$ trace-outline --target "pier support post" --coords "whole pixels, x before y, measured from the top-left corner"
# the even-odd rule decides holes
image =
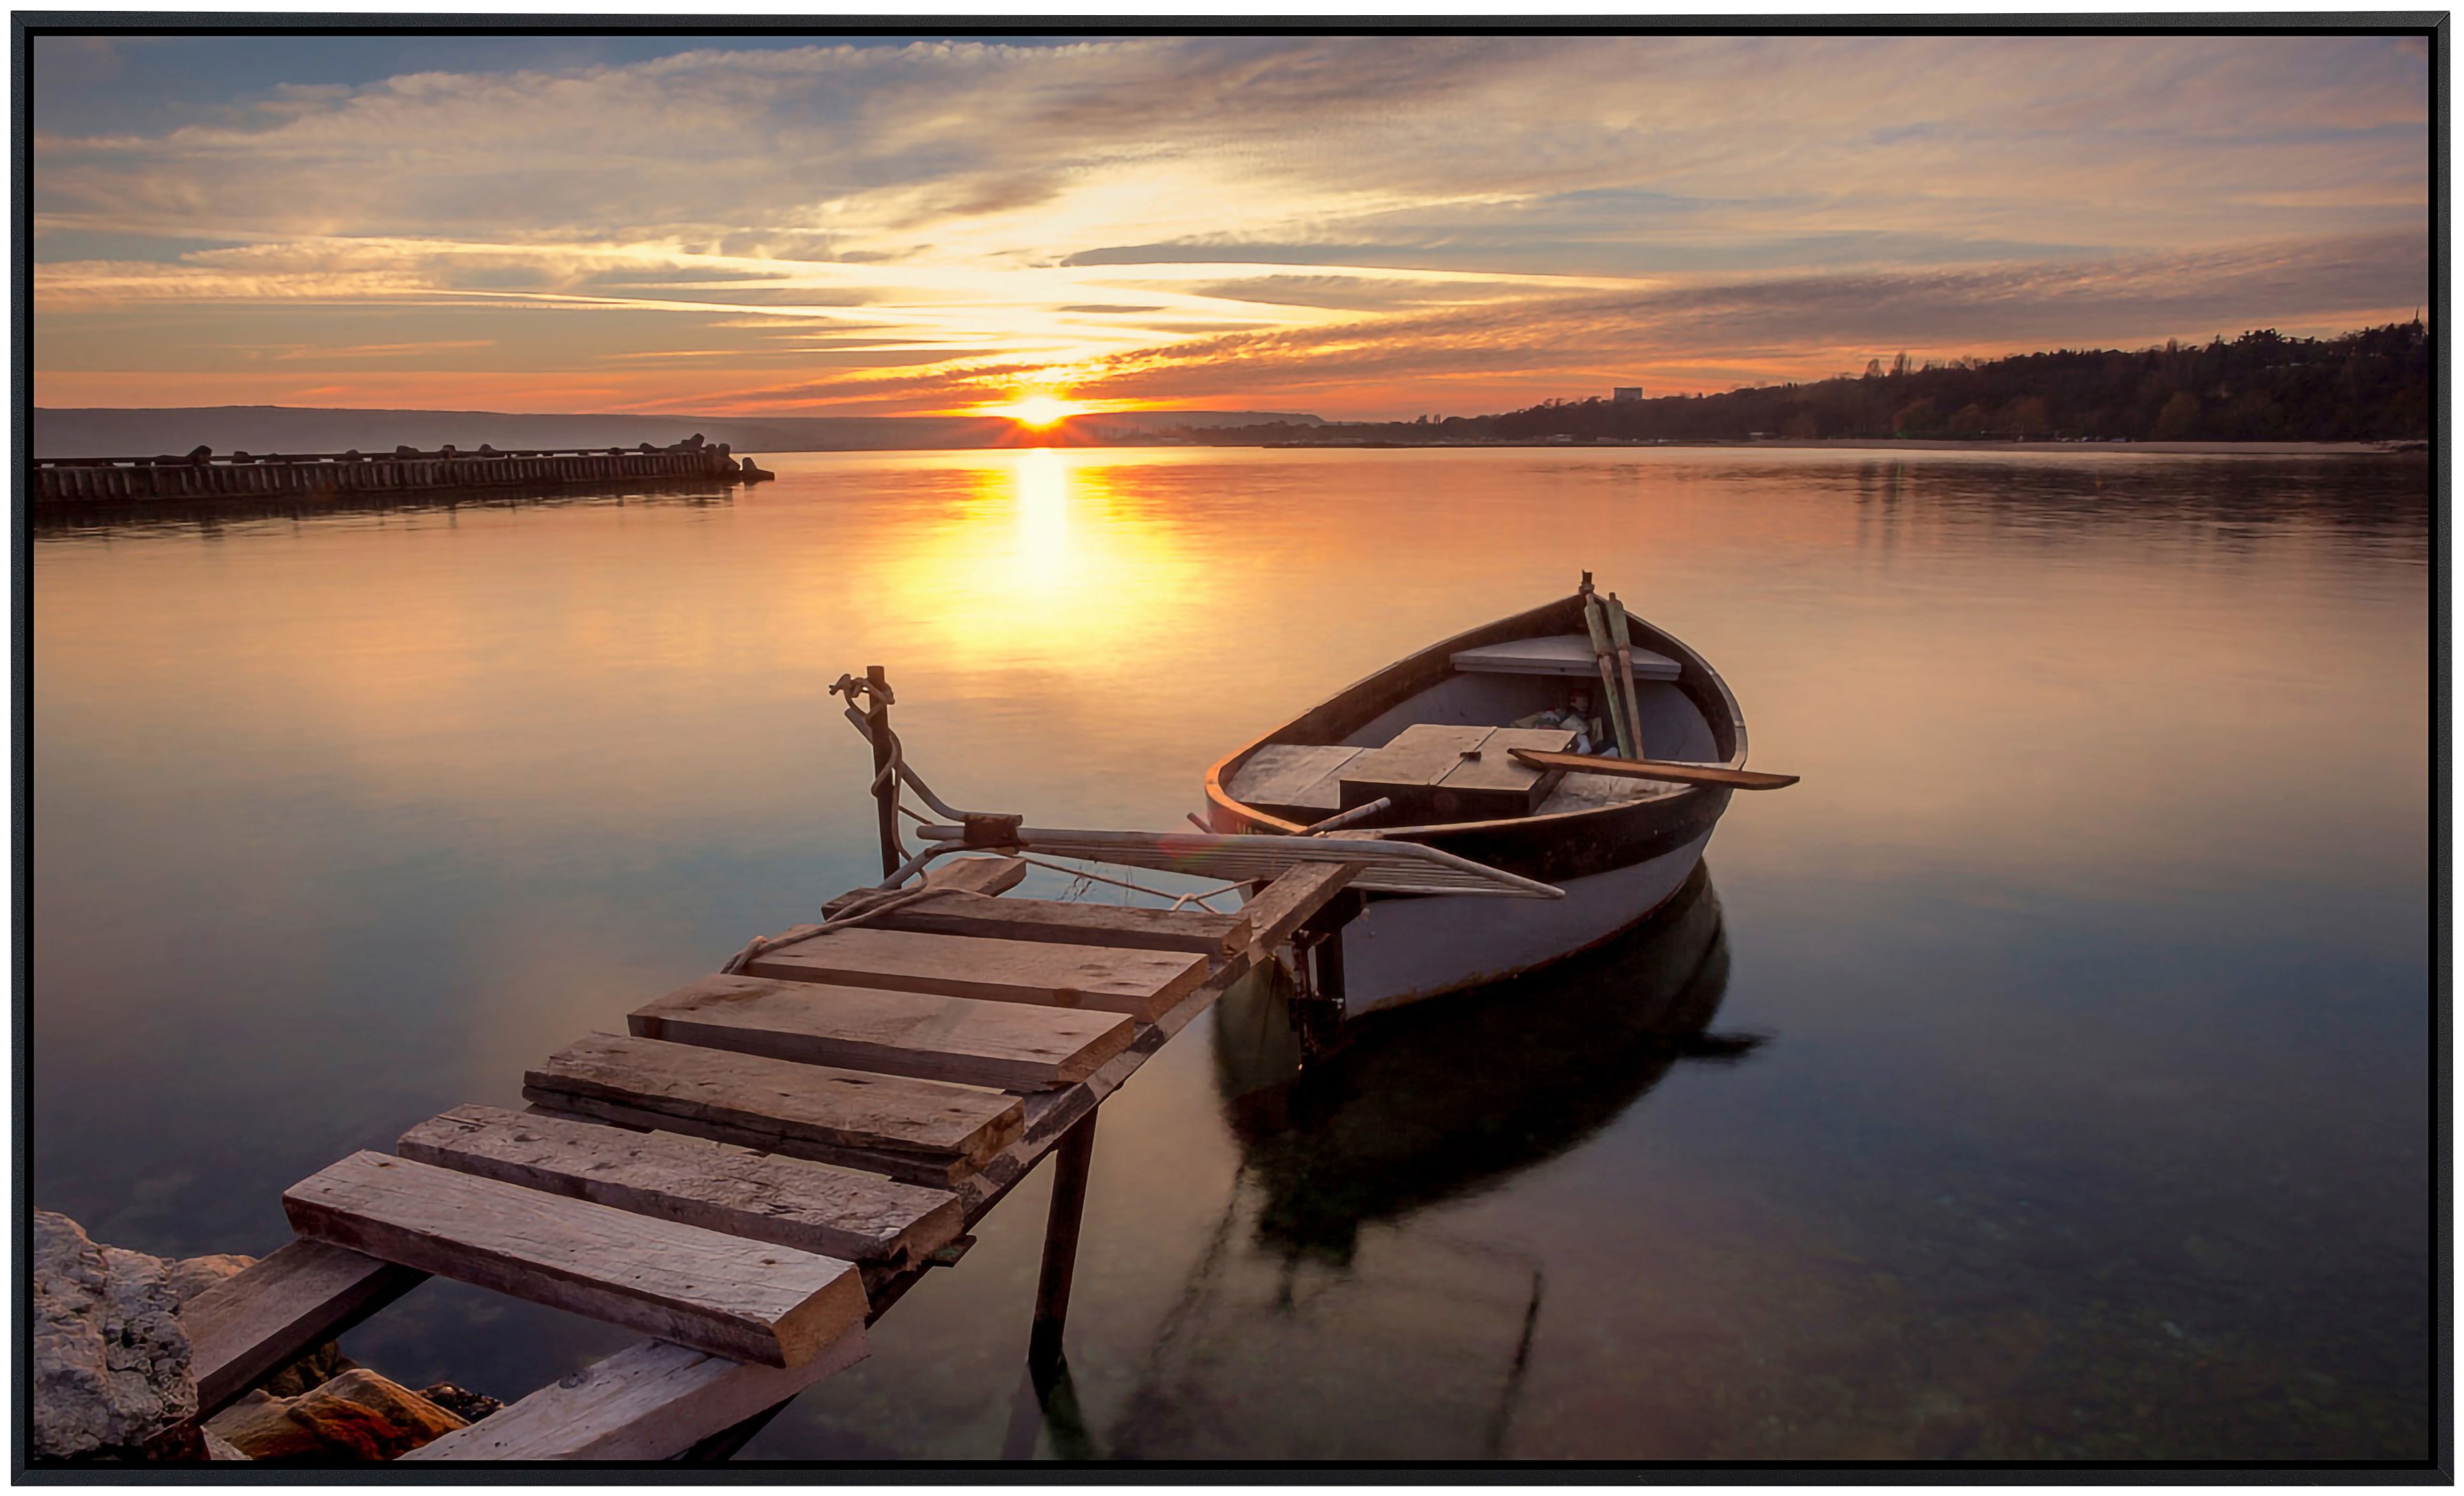
[[[1055,1365],[1061,1360],[1063,1334],[1074,1273],[1074,1265],[1088,1185],[1098,1111],[1091,1111],[1066,1133],[1053,1151],[1052,1192],[1031,1330],[1028,1360],[1031,1367]]]
[[[881,780],[891,760],[891,745],[888,729],[890,693],[883,666],[868,666],[867,714],[875,771],[880,849],[885,879],[895,873],[903,860],[899,855],[896,825],[898,790],[895,781]]]

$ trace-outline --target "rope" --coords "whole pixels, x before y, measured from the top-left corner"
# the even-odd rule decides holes
[[[846,911],[800,933],[777,937],[756,936],[720,969],[723,975],[737,975],[753,960],[772,952],[811,939],[825,933],[852,927],[894,910],[949,891],[939,887],[928,885],[921,888],[906,891],[876,902]]]
[[[1173,901],[1170,908],[1177,912],[1189,902],[1196,902],[1212,913],[1216,913],[1203,900],[1244,887],[1246,880],[1235,880],[1208,890],[1176,895],[1168,891],[1151,888],[1100,873],[1057,864],[1030,854],[1015,853],[1023,862],[1082,879],[1099,881]]]

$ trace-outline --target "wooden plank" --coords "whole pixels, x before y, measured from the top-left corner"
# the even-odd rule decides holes
[[[1550,772],[1522,761],[1508,751],[1517,747],[1537,752],[1563,752],[1571,746],[1574,736],[1571,730],[1497,728],[1479,746],[1478,757],[1460,759],[1455,768],[1438,781],[1441,789],[1529,791]]]
[[[622,1129],[667,1132],[715,1141],[749,1150],[823,1162],[837,1167],[880,1175],[895,1180],[943,1190],[953,1189],[979,1167],[979,1162],[959,1155],[899,1153],[781,1135],[774,1129],[743,1125],[706,1116],[677,1116],[602,1098],[571,1097],[525,1087],[525,1098],[551,1097],[568,1104],[558,1113],[573,1120],[597,1122]]]
[[[1339,807],[1338,773],[1364,750],[1354,747],[1269,743],[1254,751],[1224,788],[1236,801],[1279,814],[1288,811],[1314,810],[1330,815]]]
[[[1132,906],[1009,898],[998,899],[954,891],[895,910],[868,923],[883,930],[1136,949],[1198,952],[1219,959],[1248,945],[1249,932],[1245,917],[1198,909],[1172,910]]]
[[[831,931],[748,962],[742,974],[789,980],[815,981],[1125,1013],[1146,1023],[1205,979],[1206,957],[1188,953],[1110,949],[1089,945],[978,938],[858,928]]]
[[[950,1193],[670,1133],[640,1134],[605,1126],[473,1105],[453,1109],[405,1133],[397,1148],[404,1157],[527,1188],[853,1262],[916,1261],[962,1233],[957,1199]]]
[[[658,1339],[637,1343],[530,1395],[466,1428],[453,1431],[400,1458],[420,1462],[665,1461],[844,1370],[869,1353],[863,1326],[847,1328],[827,1348],[795,1369],[741,1364]]]
[[[1359,873],[1356,864],[1308,864],[1289,869],[1272,881],[1244,906],[1253,922],[1253,949],[1271,949],[1279,945]]]
[[[635,1036],[852,1069],[1009,1089],[1044,1089],[1079,1080],[1129,1043],[1134,1023],[1128,1016],[945,996],[721,975],[704,978],[634,1011],[627,1022]]]
[[[1397,787],[1432,786],[1452,771],[1496,729],[1490,726],[1419,723],[1406,728],[1383,747],[1365,751],[1341,772],[1343,808],[1349,809]]]
[[[1610,759],[1557,753],[1539,753],[1518,748],[1510,751],[1515,758],[1535,766],[1590,774],[1759,790],[1781,788],[1799,782],[1799,776],[1735,769],[1724,765],[1651,759]]]
[[[1022,1113],[1016,1097],[940,1083],[880,1075],[649,1039],[593,1034],[570,1045],[525,1076],[525,1098],[594,1117],[605,1114],[600,1103],[679,1122],[714,1121],[758,1137],[791,1139],[861,1151],[869,1156],[909,1155],[922,1161],[981,1162],[1015,1134]],[[705,1136],[715,1135],[699,1128],[677,1128]]]
[[[1530,816],[1561,777],[1558,771],[1538,769],[1508,756],[1502,746],[1513,744],[1554,751],[1570,748],[1574,735],[1568,730],[1497,728],[1486,733],[1477,746],[1463,752],[1428,786],[1387,785],[1378,797],[1394,806],[1392,820],[1409,824],[1439,824]]]
[[[954,857],[926,869],[920,886],[994,896],[1016,887],[1023,879],[1028,865],[1014,855],[987,857]],[[874,888],[847,891],[826,902],[822,908],[825,919],[851,909],[893,895]],[[915,885],[893,892],[914,891]]]
[[[426,1280],[429,1274],[340,1246],[296,1239],[184,1304],[178,1313],[190,1342],[201,1419],[229,1404],[258,1380],[350,1328]]]
[[[1458,671],[1562,675],[1589,679],[1596,677],[1596,656],[1587,636],[1580,634],[1565,634],[1485,646],[1452,653],[1449,661]],[[1675,681],[1683,671],[1679,661],[1638,646],[1625,650],[1637,681]]]
[[[293,1227],[303,1236],[629,1328],[736,1360],[787,1367],[803,1363],[864,1318],[868,1307],[857,1269],[842,1260],[629,1213],[402,1158],[361,1151],[292,1187],[282,1199]]]

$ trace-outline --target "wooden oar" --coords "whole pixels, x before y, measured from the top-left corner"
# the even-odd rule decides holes
[[[1595,593],[1584,599],[1584,617],[1603,692],[1603,715],[1609,720],[1615,741],[1621,756],[1630,760],[1639,758],[1632,726],[1627,719],[1609,641],[1604,605]]]
[[[1638,693],[1631,660],[1631,638],[1627,614],[1616,593],[1610,592],[1605,606],[1606,621],[1620,677],[1620,683],[1632,742],[1629,757],[1639,760],[1648,758],[1640,725]]]
[[[1507,750],[1515,759],[1535,768],[1608,776],[1719,785],[1750,790],[1777,789],[1799,782],[1798,776],[1735,769],[1721,765],[1675,761],[1604,759],[1514,747]]]

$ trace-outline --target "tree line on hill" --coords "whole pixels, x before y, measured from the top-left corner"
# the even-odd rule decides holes
[[[1875,359],[1861,376],[1643,400],[1557,400],[1502,414],[1385,423],[1257,426],[1185,432],[1184,439],[1209,443],[1421,444],[1465,442],[1808,439],[2365,441],[2426,440],[2430,432],[2431,364],[2429,331],[2419,319],[2321,339],[2288,338],[2270,328],[2198,346],[2175,342],[2138,351],[2068,350],[1917,366],[1903,353],[1888,366]]]

